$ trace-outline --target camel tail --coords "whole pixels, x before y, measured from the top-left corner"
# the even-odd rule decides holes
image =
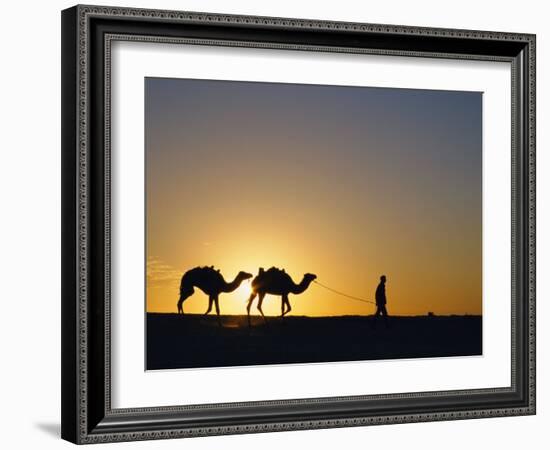
[[[182,294],[184,287],[184,280],[182,279],[180,283],[180,285],[179,289],[180,295]]]
[[[186,298],[194,294],[194,288],[192,283],[185,273],[181,280],[180,285],[179,293],[180,295],[180,299],[182,298]]]
[[[180,289],[180,294],[186,290],[188,290],[190,285],[189,280],[189,275],[187,271],[182,277],[180,282],[180,286],[179,291]]]

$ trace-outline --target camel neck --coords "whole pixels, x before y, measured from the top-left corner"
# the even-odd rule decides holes
[[[228,283],[226,283],[223,289],[223,292],[230,293],[228,292],[232,292],[237,289],[240,285],[242,281],[237,276],[232,282]]]
[[[297,285],[295,284],[293,290],[292,288],[292,293],[295,294],[300,294],[302,293],[308,288],[311,281],[307,279],[304,277],[301,282]]]

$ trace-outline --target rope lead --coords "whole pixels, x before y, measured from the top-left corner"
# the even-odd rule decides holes
[[[331,288],[321,283],[316,280],[313,281],[313,282],[324,288],[337,294],[354,300],[372,304],[376,305],[376,303],[371,301],[365,300],[365,299],[349,295]]]

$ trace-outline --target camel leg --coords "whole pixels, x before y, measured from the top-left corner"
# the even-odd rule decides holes
[[[205,316],[209,314],[212,309],[213,304],[214,300],[213,297],[209,297],[209,302],[208,307],[205,313],[204,314]]]
[[[257,294],[253,292],[252,292],[249,298],[247,305],[247,315],[249,328],[251,326],[250,319],[250,310],[253,302]]]
[[[186,289],[180,290],[180,296],[179,300],[177,304],[178,310],[178,314],[184,314],[183,309],[183,302],[194,293],[194,289],[191,287],[190,289]]]
[[[221,327],[220,311],[219,306],[219,299],[216,295],[216,297],[214,297],[214,301],[216,310],[218,325]]]
[[[262,303],[266,294],[264,293],[260,293],[259,295],[258,304],[257,308],[261,314],[263,318],[265,323],[267,323],[267,321],[262,309]]]
[[[288,297],[288,295],[283,295],[282,300],[282,316],[284,316],[290,312],[292,308],[291,307]],[[285,305],[287,309],[285,310]]]

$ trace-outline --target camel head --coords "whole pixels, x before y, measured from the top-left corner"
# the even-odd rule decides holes
[[[240,271],[237,276],[237,279],[241,281],[243,281],[252,278],[253,276],[252,274],[247,272],[241,271]]]
[[[316,279],[318,277],[315,274],[307,273],[304,276],[304,280],[310,283]]]

